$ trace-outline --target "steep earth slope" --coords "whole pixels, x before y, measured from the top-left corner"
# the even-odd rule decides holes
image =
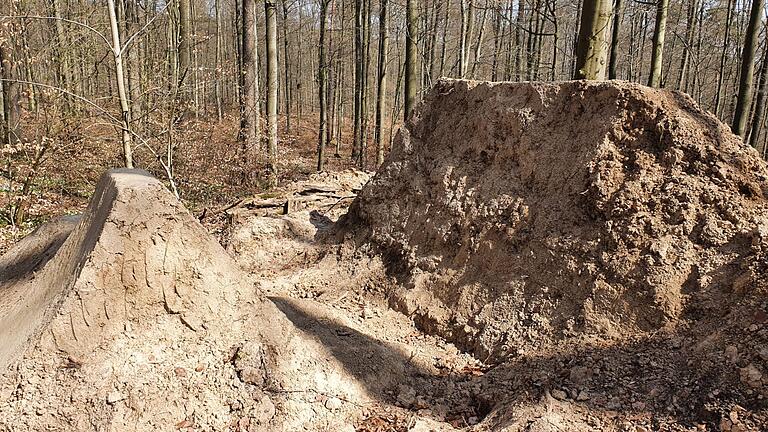
[[[754,296],[765,268],[768,236],[768,165],[714,117],[700,109],[684,94],[622,82],[490,83],[445,80],[436,85],[399,137],[393,151],[372,181],[364,188],[344,222],[360,244],[372,244],[386,255],[391,273],[398,276],[400,288],[390,292],[393,303],[420,322],[422,327],[459,343],[482,358],[502,357],[576,335],[591,334],[620,338],[627,334],[650,333],[698,318],[714,319],[745,296]]]

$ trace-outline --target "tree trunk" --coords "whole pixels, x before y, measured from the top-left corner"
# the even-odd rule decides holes
[[[361,129],[362,123],[362,103],[363,81],[363,64],[364,60],[363,55],[364,48],[363,41],[363,0],[355,0],[355,15],[354,38],[354,86],[353,95],[354,99],[353,104],[353,143],[351,157],[352,161],[357,161],[360,155],[362,146],[362,133]]]
[[[56,39],[57,45],[56,49],[60,71],[60,81],[59,86],[68,91],[72,92],[72,81],[69,58],[69,54],[67,50],[68,40],[67,34],[64,28],[63,16],[61,8],[60,0],[53,0],[52,3],[55,18]],[[66,102],[66,109],[69,110],[73,108],[73,101],[70,95],[65,95],[64,99]]]
[[[517,23],[515,31],[515,81],[522,81],[524,71],[522,67],[523,41],[523,24],[525,20],[525,0],[518,0],[518,8],[516,20]]]
[[[267,85],[267,110],[268,156],[269,183],[273,186],[277,186],[277,168],[276,164],[277,150],[277,122],[278,72],[277,44],[276,11],[275,0],[264,0],[265,7],[266,33]]]
[[[216,20],[215,35],[216,42],[215,51],[215,65],[214,78],[215,80],[214,93],[217,116],[217,120],[220,122],[223,118],[222,85],[222,37],[221,4],[221,0],[214,0],[215,4],[215,22]]]
[[[440,64],[440,77],[444,76],[445,72],[446,56],[446,44],[447,38],[449,17],[450,5],[450,0],[445,0],[445,11],[442,29],[441,47]],[[400,69],[398,66],[398,70]]]
[[[290,113],[291,105],[291,94],[292,90],[290,76],[289,53],[288,23],[289,9],[287,0],[282,0],[283,20],[283,34],[284,56],[284,74],[285,88],[284,92],[286,125],[286,132],[290,134],[291,128],[291,117]],[[325,2],[325,0],[320,1]]]
[[[387,77],[387,53],[389,41],[388,30],[388,0],[380,0],[379,33],[378,79],[376,106],[376,112],[374,136],[377,151],[376,162],[377,167],[383,163],[384,151],[382,136],[382,129],[383,115],[385,108],[385,104]]]
[[[430,88],[438,77],[435,76],[436,58],[437,36],[440,20],[441,2],[434,2],[434,12],[431,30],[429,36],[428,66],[426,69],[428,73],[428,81]],[[380,9],[381,7],[381,2],[387,0],[380,0]]]
[[[766,92],[768,85],[768,44],[765,44],[763,52],[763,57],[758,86],[758,89],[751,129],[749,136],[749,145],[756,149],[764,120],[765,107],[766,103]]]
[[[556,10],[556,0],[552,0],[551,4],[547,0],[548,10],[552,15],[551,19],[554,29],[553,27],[552,59],[550,80],[555,82],[556,78],[556,73],[558,62],[558,47],[560,35],[560,30],[559,28]]]
[[[478,35],[475,45],[473,49],[474,55],[474,59],[470,73],[470,77],[473,79],[476,79],[476,72],[481,60],[481,51],[484,39],[485,33],[485,24],[486,22],[488,9],[484,7],[481,17]]]
[[[326,31],[327,11],[330,0],[321,0],[320,7],[319,53],[318,66],[319,113],[318,150],[317,170],[322,171],[324,167],[324,159],[327,123],[327,115],[328,95],[326,61]]]
[[[196,121],[199,120],[200,108],[200,88],[201,82],[199,78],[199,57],[200,49],[192,49],[191,42],[197,37],[197,21],[195,18],[196,5],[191,2],[190,17],[190,22],[191,26],[190,30],[191,34],[190,39],[190,47],[189,49],[191,57],[192,65],[192,107]]]
[[[576,68],[575,79],[601,80],[605,78],[606,66],[607,36],[611,13],[611,7],[610,0],[585,0],[582,9],[579,34],[576,53]]]
[[[418,88],[418,65],[417,52],[418,18],[417,14],[418,6],[418,0],[407,0],[406,7],[406,36],[405,59],[405,91],[404,118],[406,122],[409,118],[417,100]]]
[[[677,88],[682,91],[688,92],[688,72],[691,53],[696,26],[696,15],[698,7],[698,0],[690,0],[687,16],[686,30],[680,68],[679,71]]]
[[[502,44],[503,23],[502,20],[502,7],[498,0],[495,0],[493,7],[493,16],[492,27],[494,46],[492,59],[491,76],[491,81],[498,81],[499,73],[498,74],[500,52]]]
[[[612,40],[610,49],[609,72],[609,79],[616,79],[618,75],[617,71],[618,63],[618,48],[622,17],[622,0],[615,0],[614,12],[612,30]]]
[[[370,61],[371,25],[371,18],[372,4],[371,0],[366,0],[364,9],[363,32],[363,59],[361,107],[361,137],[360,142],[361,146],[358,161],[358,166],[363,170],[367,163],[366,157],[367,155],[368,131],[369,111],[369,79]]]
[[[328,37],[328,45],[326,59],[326,78],[327,88],[326,92],[327,98],[327,109],[326,130],[325,143],[326,149],[332,145],[334,133],[334,125],[337,90],[335,76],[338,72],[334,67],[335,64],[333,55],[334,51],[338,49],[334,43],[334,32],[331,31]],[[332,29],[335,15],[335,0],[329,0],[328,22]]]
[[[242,19],[241,46],[242,53],[241,86],[242,99],[241,110],[241,129],[240,136],[242,140],[245,159],[249,168],[253,167],[257,159],[257,153],[260,147],[261,137],[260,131],[259,90],[258,61],[256,22],[256,0],[242,0],[241,4],[242,10],[241,15]]]
[[[657,0],[657,7],[653,39],[651,63],[651,67],[648,86],[653,87],[658,87],[662,85],[662,62],[665,37],[668,8],[668,0]]]
[[[142,120],[141,87],[141,38],[138,37],[134,39],[126,52],[127,58],[129,78],[128,83],[129,87],[132,125],[136,125]],[[126,26],[130,34],[136,33],[141,29],[139,12],[139,5],[135,2],[138,0],[126,0],[125,4],[126,16]]]
[[[732,129],[735,134],[744,137],[752,101],[753,86],[754,64],[761,24],[761,18],[764,13],[765,4],[765,0],[752,0],[752,5],[749,22],[747,28],[744,45],[741,58],[741,72],[739,88]]]
[[[168,53],[168,58],[167,56],[170,79],[168,87],[169,92],[176,97],[178,91],[179,81],[179,75],[178,70],[179,66],[178,45],[178,9],[175,7],[169,7],[168,10],[167,31]]]
[[[466,76],[469,59],[469,45],[471,38],[469,32],[471,28],[472,17],[473,13],[472,0],[460,0],[461,12],[461,22],[459,44],[459,78],[465,78]]]
[[[180,96],[185,105],[184,112],[189,108],[190,96],[187,84],[191,81],[190,77],[192,64],[191,53],[191,4],[190,0],[179,0],[178,4],[179,10],[179,39],[178,43],[179,57],[179,76]]]
[[[116,76],[116,82],[120,104],[122,121],[121,127],[122,131],[121,135],[122,139],[123,149],[124,163],[127,168],[133,168],[132,141],[129,118],[130,114],[130,109],[125,86],[124,71],[122,59],[121,45],[117,20],[114,0],[108,0],[109,15],[111,31],[113,52],[115,64]]]
[[[10,144],[18,142],[21,138],[20,117],[20,93],[19,84],[15,82],[17,70],[16,64],[10,56],[10,52],[6,44],[10,43],[9,38],[5,41],[0,43],[0,66],[1,76],[3,80],[2,85],[3,95],[3,116],[4,124],[2,130],[2,142]]]
[[[714,112],[716,116],[719,116],[721,111],[723,95],[723,87],[725,75],[726,60],[730,38],[731,21],[733,6],[733,0],[728,0],[727,8],[725,29],[723,41],[723,47],[721,52],[720,63],[714,107]]]

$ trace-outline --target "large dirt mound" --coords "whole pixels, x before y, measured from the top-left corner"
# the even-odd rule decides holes
[[[570,336],[592,334],[611,337],[651,332],[703,318],[716,321],[744,296],[753,294],[767,265],[768,235],[768,168],[755,152],[684,94],[621,82],[491,83],[446,80],[436,85],[399,136],[387,160],[356,201],[342,224],[352,229],[360,243],[372,244],[385,253],[391,273],[399,278],[399,288],[391,292],[391,300],[425,328],[448,337],[484,358],[516,353]]]

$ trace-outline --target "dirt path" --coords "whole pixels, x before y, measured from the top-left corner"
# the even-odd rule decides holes
[[[477,424],[483,417],[486,402],[479,399],[477,381],[483,369],[478,361],[443,340],[420,332],[408,317],[391,309],[373,284],[379,269],[376,263],[362,261],[353,265],[339,258],[321,239],[333,229],[333,221],[346,210],[347,204],[333,204],[333,211],[327,212],[329,205],[315,204],[308,209],[284,215],[251,216],[242,218],[235,224],[229,240],[228,250],[244,269],[255,276],[260,289],[299,331],[300,351],[310,345],[321,354],[317,358],[294,352],[292,366],[296,371],[321,370],[338,372],[332,380],[324,376],[307,383],[307,395],[285,401],[301,411],[308,403],[316,414],[346,408],[348,430],[369,431],[448,431]],[[325,430],[314,421],[304,425],[314,430]]]

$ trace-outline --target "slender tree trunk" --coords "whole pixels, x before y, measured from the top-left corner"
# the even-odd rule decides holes
[[[470,77],[473,79],[476,79],[476,72],[481,60],[481,51],[483,44],[485,33],[485,21],[486,23],[488,9],[484,7],[481,17],[478,35],[473,51],[474,51],[474,59],[470,73]]]
[[[440,21],[440,14],[441,10],[440,5],[443,3],[438,1],[434,3],[434,12],[432,25],[429,37],[428,65],[427,69],[428,81],[430,88],[438,77],[435,77],[436,59],[437,33]],[[381,7],[381,2],[387,0],[380,0],[380,9]]]
[[[491,81],[499,81],[499,60],[502,43],[503,28],[502,15],[502,7],[498,0],[495,0],[493,7],[493,23],[492,27],[494,46],[492,61],[491,76]]]
[[[222,85],[222,37],[221,4],[221,0],[214,0],[216,26],[215,31],[215,69],[214,74],[215,84],[214,88],[215,96],[214,94],[217,116],[217,120],[220,122],[223,118]]]
[[[69,91],[73,90],[68,48],[69,40],[68,35],[64,28],[63,17],[60,0],[52,0],[52,3],[55,20],[56,38],[57,46],[56,50],[59,64],[61,81],[59,84],[60,87]],[[70,111],[73,107],[73,101],[70,95],[65,95],[64,99],[67,100],[66,109]]]
[[[363,10],[364,4],[363,0],[355,0],[355,15],[354,38],[354,72],[353,131],[353,144],[351,157],[353,161],[357,161],[360,155],[362,147],[362,133],[361,129],[362,123],[362,103],[364,58],[363,57],[364,50],[363,37]]]
[[[690,0],[689,6],[687,12],[686,30],[682,55],[678,78],[677,89],[687,92],[688,90],[688,79],[687,81],[689,65],[696,25],[696,15],[698,7],[698,0]]]
[[[334,123],[333,139],[335,142],[335,148],[334,157],[341,158],[341,134],[344,121],[344,101],[342,89],[342,85],[345,81],[346,72],[345,65],[340,51],[336,56],[335,62],[334,87]],[[343,4],[340,4],[341,12],[339,21],[340,29],[340,41],[346,41],[346,10]],[[334,0],[334,8],[336,4]]]
[[[276,11],[275,0],[264,0],[265,5],[267,65],[267,109],[268,159],[269,181],[271,185],[277,186],[277,168],[276,164],[277,150],[277,117],[278,77],[277,38]]]
[[[196,39],[197,33],[197,21],[195,18],[196,4],[191,2],[190,7],[190,33],[191,33],[189,46],[191,65],[192,63],[192,107],[196,121],[199,120],[200,106],[200,102],[199,98],[200,94],[199,63],[199,50],[192,47],[192,42]]]
[[[744,137],[752,101],[753,91],[753,86],[754,64],[758,42],[758,39],[761,28],[761,20],[765,7],[765,0],[753,0],[741,58],[741,72],[739,88],[732,129],[735,134]]]
[[[662,63],[666,29],[666,25],[668,10],[668,0],[657,0],[657,7],[652,49],[651,67],[648,86],[653,87],[658,87],[662,85]]]
[[[576,20],[577,24],[577,30],[575,33],[576,36],[572,38],[572,54],[570,65],[570,72],[569,76],[574,77],[577,75],[578,71],[577,67],[578,55],[578,46],[579,36],[581,33],[581,25],[584,11],[582,5],[582,0],[577,0],[577,16]]]
[[[544,23],[546,16],[546,11],[542,15],[542,2],[546,3],[547,0],[538,0],[536,10],[535,30],[532,55],[530,60],[531,60],[533,74],[532,75],[533,80],[539,80],[540,67],[542,52],[541,48],[542,44]]]
[[[289,52],[288,23],[289,9],[288,4],[288,0],[282,0],[283,20],[283,34],[284,56],[284,74],[285,88],[284,93],[286,125],[286,132],[290,134],[291,128],[291,93],[292,91],[290,75]],[[320,0],[324,2],[326,0]]]
[[[245,159],[249,168],[253,167],[256,162],[261,140],[260,131],[259,88],[257,39],[256,24],[256,0],[242,0],[241,4],[242,10],[241,15],[242,19],[241,48],[242,52],[241,85],[242,100],[241,109],[241,136]]]
[[[418,88],[418,65],[417,52],[418,20],[417,12],[418,10],[418,0],[407,0],[406,5],[406,26],[405,69],[405,93],[404,118],[406,122],[409,118],[417,100]]]
[[[619,38],[621,29],[622,13],[622,0],[615,0],[612,28],[612,40],[610,49],[609,72],[609,79],[616,79],[618,75],[617,71],[618,65],[618,52]]]
[[[366,166],[367,162],[366,158],[367,154],[369,114],[369,73],[371,60],[370,55],[371,33],[371,20],[372,4],[371,0],[366,0],[364,9],[363,32],[363,59],[361,107],[361,137],[360,141],[361,145],[358,161],[358,166],[363,170]]]
[[[376,167],[380,166],[383,162],[384,154],[384,148],[382,136],[382,131],[383,115],[385,108],[386,89],[387,79],[387,63],[388,59],[387,54],[389,41],[388,30],[388,0],[380,0],[379,33],[378,79],[375,126],[374,135],[377,153],[376,160]]]
[[[751,127],[751,131],[749,135],[749,145],[755,148],[757,148],[759,138],[764,120],[766,101],[766,92],[768,85],[768,44],[764,45],[762,64],[760,71],[757,96],[756,98],[753,118]]]
[[[336,112],[336,83],[335,76],[338,72],[334,67],[334,51],[338,50],[334,42],[334,32],[331,31],[328,37],[328,43],[326,63],[326,78],[327,88],[326,93],[328,100],[325,143],[326,149],[332,145],[334,133],[334,123]],[[329,0],[329,13],[328,20],[332,30],[335,15],[335,0]]]
[[[445,0],[445,12],[442,29],[441,47],[440,64],[440,75],[441,77],[445,75],[446,53],[446,44],[448,31],[448,27],[450,7],[450,0]]]
[[[459,44],[459,78],[466,78],[469,56],[469,45],[471,36],[469,35],[470,25],[472,18],[472,0],[460,0],[461,12],[461,22]]]
[[[583,5],[576,53],[577,57],[575,79],[601,80],[605,78],[606,66],[607,36],[611,13],[611,5],[610,0],[585,0]]]
[[[37,93],[37,87],[32,83],[36,82],[34,76],[32,66],[33,60],[29,54],[25,58],[25,75],[30,84],[27,85],[28,108],[32,112],[38,112]],[[22,41],[24,52],[30,52],[27,35],[25,33],[22,37]],[[83,93],[81,88],[80,94]]]
[[[178,70],[179,66],[178,45],[178,8],[172,6],[168,8],[168,24],[167,29],[168,51],[168,63],[170,79],[168,90],[173,95],[177,94],[179,83],[179,74]]]
[[[125,85],[124,72],[120,39],[118,25],[114,0],[108,0],[108,6],[112,40],[112,44],[116,74],[116,82],[120,104],[122,121],[121,128],[121,133],[123,148],[124,163],[127,168],[133,168],[132,141],[129,118],[130,114],[130,109]]]
[[[516,20],[517,23],[515,31],[515,81],[522,81],[524,72],[522,67],[523,61],[522,62],[523,52],[523,27],[525,20],[525,0],[518,0],[518,8]]]
[[[191,29],[192,25],[191,18],[191,4],[190,0],[178,0],[179,16],[179,39],[178,43],[179,57],[179,83],[181,96],[182,100],[185,104],[184,111],[188,110],[191,99],[191,92],[188,91],[191,78],[192,68],[191,45]]]
[[[7,46],[11,40],[0,42],[0,68],[2,80],[3,114],[4,126],[2,129],[2,142],[10,144],[20,141],[21,137],[20,116],[20,93],[19,84],[14,80],[17,80],[17,69],[16,64],[10,55],[10,51]]]
[[[327,11],[330,0],[321,0],[320,7],[319,53],[318,68],[319,111],[318,151],[317,171],[322,171],[324,167],[324,158],[327,122],[328,88],[327,84],[326,55],[326,33]]]
[[[303,98],[302,91],[304,67],[302,61],[304,56],[299,56],[296,60],[296,66],[294,78],[295,84],[295,92],[292,98],[296,100],[296,123],[297,127],[301,128],[303,109]],[[297,52],[302,53],[303,51],[302,45],[303,31],[303,17],[302,8],[297,8],[298,22],[298,28],[296,40]]]
[[[502,33],[506,35],[502,37],[503,45],[505,53],[503,80],[506,81],[510,81],[513,79],[514,63],[514,37],[513,39],[514,32],[512,29],[517,27],[512,21],[514,6],[514,0],[503,0],[507,2],[505,19],[502,21],[507,23],[507,29]],[[507,40],[503,40],[505,36]],[[505,11],[502,8],[502,13]]]
[[[723,88],[728,47],[730,42],[730,37],[731,21],[733,6],[733,0],[728,0],[727,8],[725,29],[723,41],[723,47],[721,52],[720,63],[714,107],[714,112],[716,116],[719,116],[721,111],[723,95]]]
[[[129,76],[128,82],[130,95],[131,117],[132,125],[137,125],[142,121],[141,86],[141,38],[136,37],[126,51]],[[125,6],[126,14],[126,27],[131,35],[137,32],[141,29],[139,11],[139,6],[135,0],[126,0]]]
[[[551,7],[549,1],[547,0],[548,8],[552,15],[553,32],[552,55],[552,59],[550,80],[554,81],[556,78],[556,73],[558,62],[558,47],[560,35],[560,31],[558,23],[556,8],[556,0],[551,0]]]
[[[690,78],[685,81],[691,82],[690,88],[697,102],[701,105],[701,94],[698,84],[700,83],[699,74],[701,63],[701,55],[703,39],[703,20],[706,2],[700,1],[697,19],[697,32],[695,50],[696,55],[694,56],[695,61],[692,68],[689,67],[690,73],[688,74]]]
[[[538,0],[536,4],[534,4],[529,15],[526,33],[527,37],[525,54],[526,74],[526,80],[530,81],[533,79],[534,71],[533,63],[534,51],[534,44],[536,29],[534,23],[538,21]]]

